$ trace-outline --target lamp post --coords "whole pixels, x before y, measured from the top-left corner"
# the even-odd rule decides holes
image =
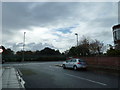
[[[24,56],[25,44],[25,36],[26,32],[24,32],[23,44],[23,57],[22,61],[24,61]]]
[[[77,47],[78,45],[78,35],[79,34],[75,33],[77,40]]]
[[[78,46],[78,35],[79,34],[75,33],[77,42],[77,48]],[[78,52],[77,55],[78,57]]]

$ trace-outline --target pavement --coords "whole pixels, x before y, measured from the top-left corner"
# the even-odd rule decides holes
[[[0,90],[2,87],[3,90],[7,88],[11,88],[24,89],[25,88],[24,85],[25,82],[24,82],[19,73],[14,67],[4,67],[0,68],[0,73],[1,71],[0,78],[0,82],[1,80],[0,85]]]

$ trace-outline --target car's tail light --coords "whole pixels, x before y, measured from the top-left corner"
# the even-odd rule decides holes
[[[79,61],[77,64],[81,64]]]

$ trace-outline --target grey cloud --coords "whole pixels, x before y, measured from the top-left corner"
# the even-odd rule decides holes
[[[5,33],[9,31],[9,32],[15,30],[23,29],[28,28],[30,29],[31,26],[42,26],[46,27],[50,25],[54,25],[61,24],[65,22],[70,23],[76,22],[76,23],[80,21],[87,21],[91,18],[88,18],[89,14],[88,16],[87,13],[94,13],[95,6],[99,5],[99,3],[85,3],[71,2],[73,3],[67,2],[44,2],[35,3],[25,2],[10,2],[4,2],[2,7],[3,23],[3,29]],[[85,14],[86,12],[86,16]],[[90,11],[92,12],[89,12]]]
[[[4,2],[3,5],[2,9],[3,13],[3,32],[8,33],[9,31],[9,33],[15,30],[26,29],[24,28],[30,29],[31,26],[39,26],[46,27],[50,25],[55,25],[65,23],[65,22],[70,23],[76,22],[77,23],[81,21],[88,22],[90,19],[89,14],[92,13],[92,15],[97,14],[99,16],[98,14],[101,12],[102,14],[101,10],[96,12],[96,6],[103,8],[107,9],[106,10],[102,10],[105,12],[103,13],[108,13],[104,11],[106,11],[108,10],[109,13],[110,9],[111,8],[112,8],[109,4],[112,4],[110,3],[108,4],[104,3],[86,3],[80,2],[82,3],[74,2],[70,3],[66,2],[67,3],[59,2],[41,2],[37,3],[23,2],[14,2],[12,3],[8,2]],[[104,21],[108,21],[109,22],[111,20],[104,20],[104,18],[100,20],[98,17],[98,19],[94,20],[95,21],[99,20],[101,23],[105,25],[104,22]],[[103,7],[99,6],[101,5],[105,6]]]
[[[4,2],[3,5],[2,10],[3,8],[2,12],[3,16],[3,28],[4,32],[15,30],[23,29],[28,28],[30,28],[30,26],[45,26],[49,25],[53,22],[57,22],[58,20],[58,23],[61,19],[64,20],[73,14],[75,14],[71,12],[74,12],[74,7],[78,4],[76,3],[54,3],[48,2],[50,3],[44,3],[40,2],[39,4],[35,3],[27,3],[29,2],[25,3],[26,2],[22,3],[10,3]]]
[[[3,20],[2,23],[3,27],[3,31],[7,31],[5,30],[9,31],[18,30],[22,28],[27,28],[29,24],[29,19],[28,18],[29,16],[28,7],[26,6],[29,5],[29,3],[26,5],[25,3],[20,3],[22,4],[18,3],[3,3],[2,12],[3,18],[2,16]]]
[[[33,51],[45,49],[43,48],[48,47],[55,49],[59,49],[50,44],[46,43],[42,44],[44,43],[36,43],[32,42],[34,43],[29,43],[25,45],[25,50],[29,50]],[[23,43],[15,43],[17,44],[13,43],[6,43],[5,46],[6,48],[10,48],[16,52],[17,51],[23,50]]]
[[[30,44],[26,44],[26,50],[33,50],[31,51],[41,50],[45,48],[46,47],[48,47],[56,49],[56,47],[54,47],[54,46],[47,43],[42,44],[44,43],[28,43]]]
[[[105,44],[112,43],[113,39],[112,41],[113,37],[112,39],[112,31],[110,30],[106,31],[108,30],[105,30],[101,32],[96,32],[92,34],[92,36],[93,38],[103,42]]]
[[[117,19],[111,15],[109,14],[115,13],[114,11],[115,9],[112,3],[85,3],[81,2],[79,3],[71,2],[73,3],[63,2],[56,3],[50,2],[39,2],[35,3],[25,2],[11,2],[13,3],[7,2],[3,2],[2,7],[2,18],[3,34],[7,34],[3,37],[5,39],[3,40],[8,40],[8,37],[4,37],[7,36],[7,35],[12,38],[12,34],[19,33],[16,31],[23,29],[32,30],[31,27],[33,26],[37,27],[38,26],[43,27],[47,27],[51,26],[56,27],[60,24],[62,26],[67,25],[64,23],[71,24],[71,25],[85,23],[86,26],[88,30],[86,31],[88,32],[92,30],[91,34],[97,37],[101,36],[100,39],[106,38],[107,41],[107,38],[111,37],[110,32],[107,32],[107,31],[96,34],[96,36],[94,35],[96,31],[104,28],[110,29],[113,25],[115,22],[115,24],[117,23]],[[47,46],[55,48],[53,45],[38,43],[38,42],[36,43],[31,43],[26,46],[26,48],[34,50],[44,48],[42,47]],[[104,33],[108,34],[110,35],[103,36]],[[58,37],[63,38],[59,40],[61,40],[64,38],[61,36]],[[20,46],[18,45],[17,47],[19,48]],[[62,28],[64,27],[60,27],[58,28]],[[56,33],[53,35],[57,35]],[[51,28],[48,29],[52,30]],[[8,44],[7,44],[8,46],[10,45]],[[69,36],[68,38],[70,39]],[[57,27],[56,29],[58,29]],[[66,42],[67,44],[67,41]],[[69,41],[68,42],[69,44]]]
[[[113,28],[112,27],[116,24],[117,24],[117,16],[115,19],[115,17],[101,18],[99,18],[99,17],[95,19],[90,21],[91,22],[87,22],[89,26],[88,27],[92,29],[93,27],[93,29],[96,28],[96,31],[100,29],[100,28],[104,29],[102,28],[108,28],[109,30]]]

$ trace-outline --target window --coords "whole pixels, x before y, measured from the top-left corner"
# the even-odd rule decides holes
[[[115,30],[113,33],[114,40],[116,41],[117,39],[117,32]]]
[[[79,62],[86,62],[83,60],[79,59]]]
[[[117,39],[120,40],[120,28],[117,33],[118,37]]]
[[[72,62],[76,62],[76,59],[72,59]]]
[[[70,62],[72,60],[66,60],[66,62]]]

